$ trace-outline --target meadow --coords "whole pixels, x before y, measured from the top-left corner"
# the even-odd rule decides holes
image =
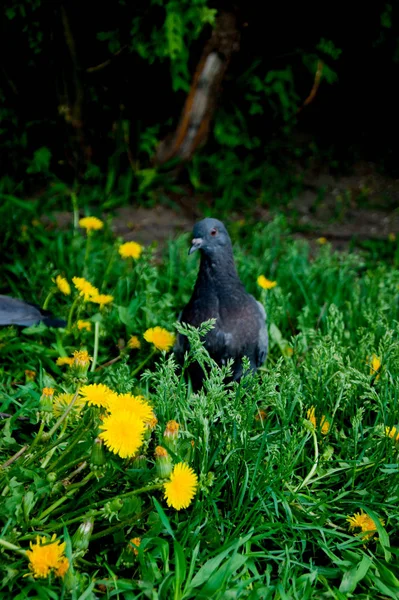
[[[0,329],[1,438],[0,555],[2,572],[0,598],[81,599],[105,598],[290,600],[359,598],[364,599],[399,599],[399,512],[398,508],[399,390],[399,272],[396,267],[397,241],[387,240],[380,257],[377,251],[335,252],[323,238],[313,245],[294,238],[282,216],[269,223],[225,222],[231,234],[238,271],[245,286],[267,309],[270,345],[267,361],[255,376],[247,374],[239,384],[224,384],[227,371],[214,365],[201,345],[201,336],[213,323],[186,332],[192,344],[188,362],[195,359],[211,367],[203,390],[194,395],[171,351],[178,313],[190,297],[198,267],[198,256],[188,256],[190,231],[171,241],[166,247],[127,245],[112,235],[109,219],[81,221],[76,216],[72,227],[43,226],[38,205],[31,209],[22,203],[12,207],[12,221],[2,233],[1,293],[23,298],[48,309],[68,322],[66,328],[54,329],[41,324],[27,328],[5,327]]]

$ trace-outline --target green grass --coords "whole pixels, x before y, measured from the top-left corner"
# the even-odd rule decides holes
[[[109,228],[93,233],[86,262],[86,236],[79,230],[60,231],[31,225],[35,214],[22,204],[11,211],[3,237],[0,291],[43,304],[57,275],[84,276],[115,300],[101,315],[93,303],[79,303],[72,319],[90,319],[93,331],[3,328],[0,332],[1,410],[13,416],[3,420],[0,447],[2,464],[27,445],[25,452],[1,471],[0,549],[2,569],[1,598],[73,598],[230,599],[399,598],[398,447],[385,433],[385,427],[399,426],[398,394],[399,356],[398,323],[399,273],[393,266],[395,247],[381,264],[375,251],[361,254],[333,253],[327,244],[311,258],[308,244],[293,240],[282,218],[267,225],[231,226],[238,271],[248,290],[264,302],[268,315],[271,348],[266,364],[255,377],[248,376],[238,385],[224,386],[222,372],[213,366],[204,390],[195,396],[177,371],[172,354],[157,353],[150,358],[151,346],[141,338],[147,328],[158,325],[172,331],[179,311],[189,298],[196,275],[199,259],[187,256],[189,234],[169,244],[160,261],[152,248],[146,248],[141,258],[131,263],[121,260]],[[99,321],[99,366],[121,356],[117,362],[88,375],[90,383],[105,383],[118,392],[142,393],[153,405],[159,423],[142,450],[148,459],[145,468],[105,450],[106,465],[96,479],[90,456],[99,425],[99,410],[87,407],[80,418],[30,448],[40,428],[40,395],[44,385],[74,393],[77,383],[55,359],[84,347],[93,355],[95,322]],[[178,448],[171,454],[174,462],[188,461],[199,477],[199,489],[191,505],[181,512],[168,507],[161,490],[155,488],[154,451],[170,418],[181,425]],[[28,571],[28,560],[17,549],[27,550],[37,535],[53,535],[64,541],[71,567],[64,579],[23,577]],[[368,541],[348,529],[347,517],[362,510],[374,520],[378,532]],[[68,318],[76,291],[70,296],[54,293],[48,307],[58,316]],[[75,533],[81,523],[94,518],[94,527],[87,550],[78,549]],[[191,332],[193,356],[207,362],[197,331]],[[276,288],[264,293],[256,284],[258,274],[279,282]],[[142,340],[141,349],[127,351],[124,346],[132,334]],[[137,536],[142,540],[137,556],[128,549],[128,541]],[[382,360],[378,372],[372,372],[370,361],[374,354]],[[308,421],[307,411],[314,405],[317,429]],[[327,434],[319,429],[323,415],[330,425]],[[34,382],[26,378],[25,369],[36,371]],[[55,424],[50,414],[45,433]],[[135,490],[153,488],[137,495]]]

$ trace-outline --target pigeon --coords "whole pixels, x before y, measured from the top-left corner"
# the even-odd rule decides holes
[[[51,312],[43,309],[33,304],[24,302],[22,300],[3,295],[0,295],[0,326],[13,325],[17,325],[27,327],[42,322],[49,327],[66,327],[66,321],[58,318],[54,318]]]
[[[179,321],[195,327],[212,318],[216,319],[215,327],[204,337],[204,344],[209,354],[219,366],[225,365],[228,359],[234,359],[232,380],[239,381],[243,374],[242,358],[247,355],[251,368],[254,373],[265,361],[268,349],[268,336],[266,324],[266,314],[263,305],[247,292],[239,278],[235,265],[230,237],[222,222],[213,218],[205,218],[194,225],[193,238],[189,254],[199,250],[201,254],[200,268],[195,286],[190,300],[179,316]],[[202,386],[205,374],[198,363],[192,363],[188,368],[194,391],[198,391]],[[174,349],[176,360],[183,365],[185,352],[190,348],[187,336],[178,333]]]

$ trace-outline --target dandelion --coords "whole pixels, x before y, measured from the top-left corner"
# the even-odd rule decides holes
[[[79,393],[83,397],[87,404],[92,406],[103,407],[107,407],[112,399],[116,394],[107,386],[103,384],[88,384],[90,385],[85,385],[80,388]]]
[[[82,228],[86,229],[87,232],[89,232],[102,229],[104,227],[104,223],[99,218],[91,216],[86,217],[82,218],[79,221],[79,226]]]
[[[26,368],[25,372],[24,372],[27,379],[27,380],[32,381],[36,378],[36,371],[27,369]]]
[[[346,520],[349,522],[349,529],[352,530],[358,528],[362,530],[358,533],[366,534],[362,536],[365,540],[370,539],[374,535],[377,530],[376,524],[372,518],[361,510],[360,514],[355,512],[353,516],[348,516]],[[381,525],[384,525],[384,521],[380,520]]]
[[[327,238],[323,237],[320,237],[316,240],[319,245],[323,245],[327,244],[328,241]]]
[[[133,241],[122,244],[119,248],[119,253],[122,258],[132,258],[137,260],[140,256],[144,248],[139,244]]]
[[[277,281],[272,281],[267,279],[264,275],[260,275],[259,277],[258,275],[257,281],[258,285],[263,289],[269,290],[277,286]]]
[[[167,351],[171,349],[174,343],[175,339],[175,335],[168,331],[158,326],[148,329],[144,334],[144,339],[148,342],[152,343],[156,349],[163,351]]]
[[[179,430],[180,426],[175,420],[170,420],[167,424],[165,430],[163,434],[163,439],[168,448],[174,452],[176,452],[177,448],[179,434]]]
[[[130,543],[135,547],[131,548],[130,544],[129,546],[129,549],[134,551],[132,552],[137,556],[139,553],[138,549],[141,543],[141,539],[140,537],[136,537],[132,539],[131,538]]]
[[[74,398],[74,394],[68,393],[62,393],[57,395],[54,399],[52,408],[54,416],[57,418],[63,414]],[[69,416],[77,418],[86,404],[85,399],[78,397],[75,402],[69,414]]]
[[[320,426],[321,432],[323,435],[327,434],[330,428],[330,424],[325,415],[322,415],[320,422]],[[307,412],[307,419],[312,423],[315,428],[317,427],[317,420],[315,414],[315,408],[313,405]]]
[[[58,366],[62,366],[66,365],[70,366],[73,364],[74,360],[74,358],[72,357],[58,357],[56,361],[56,365]]]
[[[72,281],[74,285],[79,292],[79,295],[83,297],[84,301],[90,301],[91,297],[99,295],[99,291],[97,288],[84,278],[80,277],[72,277]]]
[[[85,330],[89,332],[91,331],[92,327],[91,322],[89,321],[82,320],[78,320],[76,324],[77,327],[79,331]]]
[[[35,578],[45,578],[53,571],[58,577],[63,577],[69,569],[69,560],[64,556],[66,543],[56,540],[56,534],[54,534],[49,542],[47,538],[38,536],[36,538],[36,543],[30,542],[30,550],[26,551],[29,561],[29,568]]]
[[[54,394],[54,388],[48,387],[44,387],[42,390],[42,397],[47,397],[52,398]]]
[[[190,504],[195,495],[198,484],[198,477],[190,466],[185,463],[178,463],[174,468],[169,481],[164,484],[165,494],[165,498],[168,506],[179,510],[183,508],[187,508]]]
[[[267,414],[265,410],[261,409],[257,411],[257,412],[255,415],[255,420],[261,422],[259,423],[263,423],[266,420],[267,416]]]
[[[93,295],[90,299],[90,301],[94,303],[99,304],[102,310],[103,306],[112,302],[113,302],[114,298],[112,295],[101,294]]]
[[[395,427],[385,427],[385,432],[386,436],[391,438],[395,443],[398,443],[399,441],[399,432],[397,428]]]
[[[113,413],[123,410],[127,410],[132,413],[138,418],[149,422],[154,418],[153,409],[143,396],[134,396],[128,392],[124,394],[114,394],[109,400],[107,408],[109,412]]]
[[[71,363],[75,366],[87,367],[92,359],[86,350],[75,350],[73,354],[73,363]]]
[[[131,349],[140,349],[141,345],[141,343],[137,336],[132,335],[127,344],[127,346]]]
[[[145,426],[144,421],[136,416],[130,411],[125,409],[110,414],[104,418],[103,423],[100,427],[102,431],[99,436],[104,442],[108,449],[122,458],[126,458],[134,456],[142,445],[144,440]]]
[[[65,295],[70,295],[71,293],[71,288],[69,283],[66,278],[63,277],[59,275],[56,276],[55,282],[60,292],[64,294]]]
[[[166,449],[161,446],[157,446],[154,453],[156,460],[156,464],[155,462],[157,476],[163,479],[167,479],[171,476],[173,469],[172,459]]]
[[[373,354],[371,359],[370,366],[370,375],[372,375],[377,374],[375,380],[377,381],[380,377],[380,373],[378,373],[382,363],[380,358],[374,354]]]

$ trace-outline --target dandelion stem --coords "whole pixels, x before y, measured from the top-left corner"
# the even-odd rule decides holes
[[[43,304],[42,309],[45,310],[46,310],[49,304],[49,303],[55,292],[55,290],[51,290],[48,294]]]
[[[1,538],[0,539],[0,545],[9,550],[11,550],[19,553],[25,556],[26,556],[26,551],[19,547]]]
[[[90,370],[90,372],[94,372],[95,370],[96,365],[98,356],[99,343],[100,321],[96,321],[95,324],[94,346],[93,353],[93,358]]]
[[[32,443],[29,449],[30,451],[31,452],[35,446],[39,443],[42,437],[45,425],[45,421],[43,420],[42,419],[39,430]]]
[[[317,469],[319,460],[319,453],[317,439],[316,431],[314,428],[312,432],[315,454],[314,463],[311,470],[302,482],[295,490],[295,492],[297,492],[303,487],[311,480]]]
[[[71,308],[69,312],[67,328],[68,330],[68,332],[70,332],[72,328],[72,320],[74,311],[79,300],[80,296],[78,295],[75,299],[71,306]]]
[[[71,196],[73,211],[73,225],[75,232],[78,228],[79,222],[79,212],[77,196],[75,192],[71,192]]]
[[[72,496],[95,475],[91,471],[82,481],[76,484],[71,485],[69,489],[64,496],[63,496],[56,501],[45,510],[41,514],[38,518],[39,522],[46,517],[57,508]]]
[[[86,248],[84,260],[84,275],[86,278],[88,271],[88,265],[89,257],[90,253],[91,231],[87,231]]]
[[[131,374],[131,377],[134,377],[137,373],[141,371],[141,370],[154,355],[156,352],[156,350],[154,348],[150,353],[139,365]]]
[[[63,414],[62,414],[54,425],[51,429],[46,435],[46,439],[48,439],[52,437],[52,436],[58,428],[65,420],[72,409],[75,402],[76,402],[78,395],[80,387],[80,384],[78,384],[75,394],[71,402],[67,407]]]

